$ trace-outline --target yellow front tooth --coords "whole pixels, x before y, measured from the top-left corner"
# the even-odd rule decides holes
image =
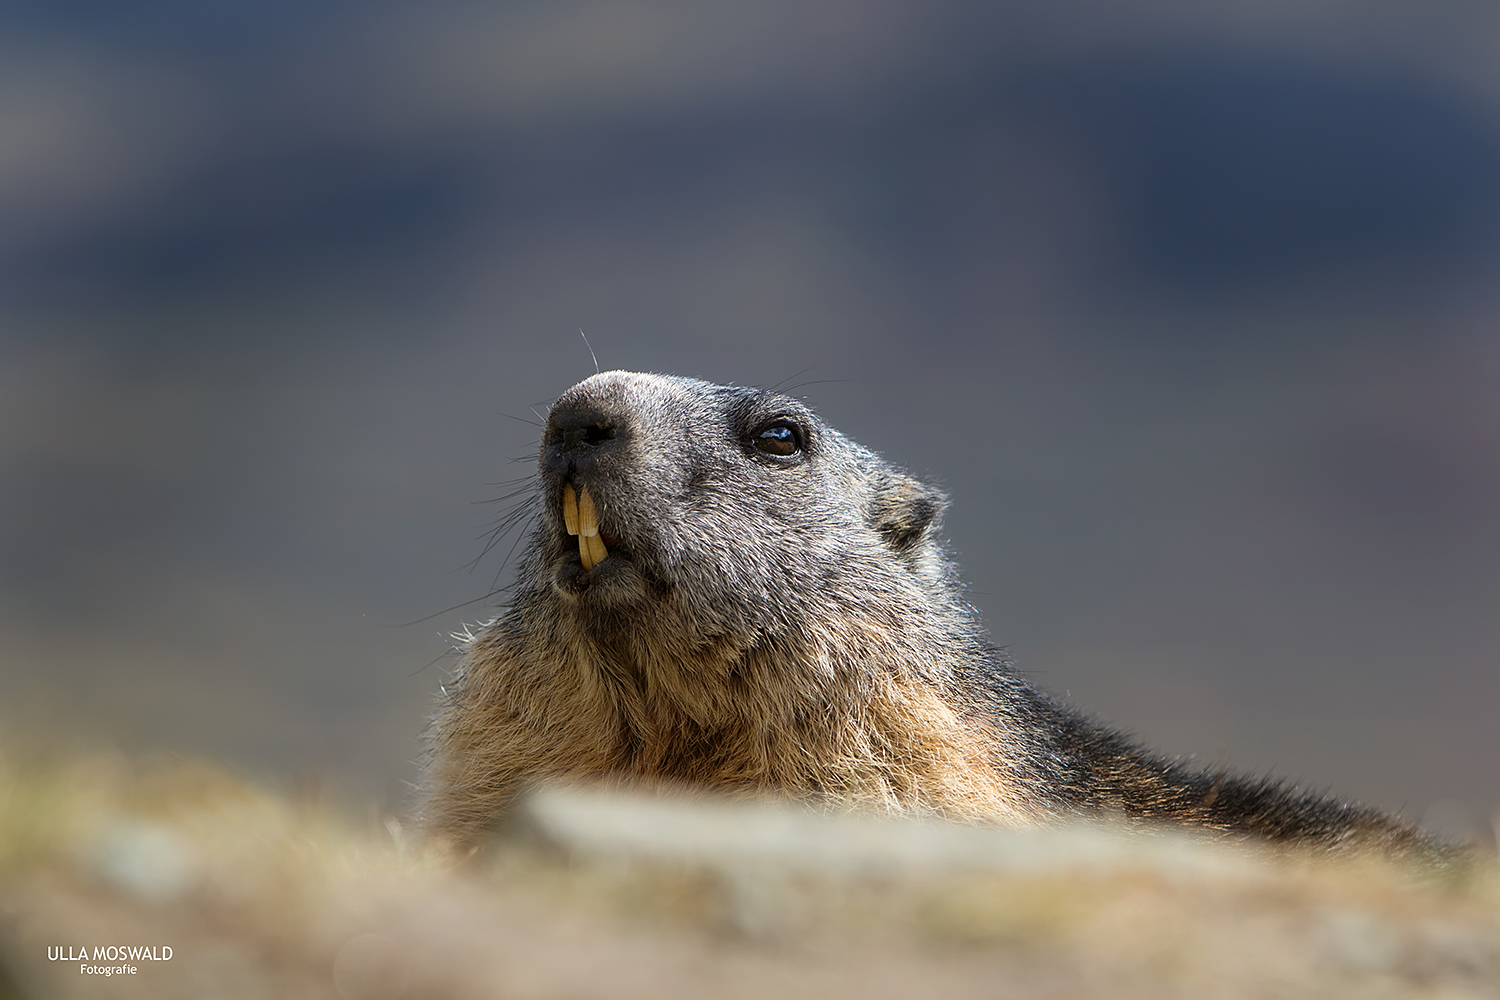
[[[572,483],[565,483],[563,494],[563,516],[567,532],[571,535],[579,535],[579,506]],[[589,506],[591,511],[593,507],[591,502]]]
[[[597,534],[585,536],[580,534],[580,541],[586,540],[589,550],[589,554],[593,565],[600,563],[608,556],[608,550],[601,538]]]
[[[578,499],[578,533],[583,536],[596,536],[598,532],[598,518],[596,506],[586,487],[582,487]]]
[[[585,571],[593,568],[594,562],[589,542],[589,538],[581,535],[578,537],[580,560]]]

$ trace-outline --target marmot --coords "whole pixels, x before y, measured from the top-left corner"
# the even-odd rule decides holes
[[[548,780],[645,781],[774,794],[835,806],[1013,825],[1101,815],[1328,848],[1370,845],[1395,854],[1427,855],[1437,847],[1398,817],[1262,780],[1188,768],[1139,747],[1031,686],[991,643],[937,537],[947,497],[828,426],[800,401],[774,392],[661,375],[613,371],[592,376],[565,392],[549,410],[540,450],[533,529],[509,609],[468,637],[431,729],[422,818],[429,830],[458,844],[474,843],[527,784]]]

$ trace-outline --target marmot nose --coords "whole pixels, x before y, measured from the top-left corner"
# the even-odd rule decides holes
[[[593,419],[571,419],[555,423],[556,438],[560,440],[564,453],[596,446],[616,438],[617,434],[615,425],[609,421]]]
[[[587,404],[555,408],[549,416],[544,437],[543,465],[564,476],[572,469],[585,470],[617,441],[621,424],[614,416],[595,406]]]

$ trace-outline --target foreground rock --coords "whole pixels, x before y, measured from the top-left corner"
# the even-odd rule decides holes
[[[1489,997],[1500,995],[1500,880],[1491,864],[1437,878],[1377,862],[1335,864],[1297,856],[1272,857],[1170,834],[1128,834],[1106,827],[1030,832],[817,815],[769,805],[673,800],[554,789],[530,797],[507,834],[457,869],[414,848],[394,819],[353,825],[325,808],[259,791],[202,764],[137,767],[108,757],[46,767],[0,767],[0,997],[466,998],[693,997]]]

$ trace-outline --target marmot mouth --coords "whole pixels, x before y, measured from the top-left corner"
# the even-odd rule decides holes
[[[609,546],[601,532],[595,503],[586,487],[580,486],[576,494],[572,482],[564,483],[562,499],[563,519],[568,535],[578,537],[580,562],[585,570],[589,570],[609,556]],[[611,539],[611,544],[618,544],[617,540]]]

